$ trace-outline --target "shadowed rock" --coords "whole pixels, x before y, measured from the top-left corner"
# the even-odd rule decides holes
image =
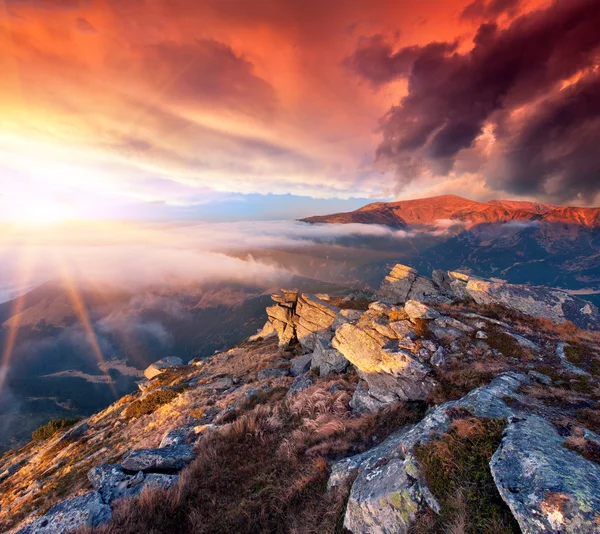
[[[152,473],[146,474],[139,472],[135,475],[130,475],[123,472],[121,466],[113,464],[102,464],[91,469],[88,473],[88,478],[93,487],[100,495],[104,504],[110,504],[116,500],[127,497],[132,497],[140,493],[143,488],[147,486],[152,485],[163,488],[169,487],[175,484],[178,479],[178,475],[172,475]]]
[[[564,447],[564,440],[550,423],[533,414],[522,419],[516,419],[506,429],[500,446],[493,456],[489,466],[501,496],[511,509],[524,534],[565,532],[569,533],[598,532],[600,517],[600,465]]]
[[[99,493],[93,491],[78,497],[64,501],[50,508],[46,514],[18,531],[17,534],[65,534],[84,527],[93,527],[109,522],[112,514],[109,506],[102,501]]]
[[[193,460],[195,456],[192,451],[192,447],[187,445],[177,445],[177,446],[155,449],[143,449],[132,451],[128,457],[121,463],[123,471],[136,473],[140,471],[144,472],[169,473],[177,472]]]

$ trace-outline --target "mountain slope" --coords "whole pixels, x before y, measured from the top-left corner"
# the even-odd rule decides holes
[[[478,224],[516,221],[523,222],[544,221],[580,225],[590,228],[600,227],[600,208],[565,207],[548,205],[538,203],[503,200],[495,200],[488,202],[477,202],[453,195],[444,195],[435,197],[385,203],[373,203],[351,212],[305,218],[301,220],[310,223],[351,223],[378,224],[403,227],[409,225],[435,225],[441,221],[455,221],[469,228]]]

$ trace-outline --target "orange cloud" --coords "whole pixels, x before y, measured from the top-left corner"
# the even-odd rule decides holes
[[[0,0],[0,67],[5,74],[0,82],[0,112],[5,151],[0,148],[0,165],[43,182],[154,199],[149,180],[169,180],[190,188],[207,188],[219,191],[290,193],[340,197],[389,194],[393,186],[373,161],[379,139],[378,121],[391,105],[398,102],[402,85],[376,89],[356,76],[343,60],[355,51],[360,38],[378,34],[394,40],[396,46],[425,45],[432,41],[456,41],[467,47],[479,23],[461,16],[468,2],[455,0],[410,1],[382,0],[321,1],[243,0]],[[477,8],[499,11],[496,4]],[[515,2],[509,2],[512,11],[520,9]],[[170,200],[163,188],[159,198]]]

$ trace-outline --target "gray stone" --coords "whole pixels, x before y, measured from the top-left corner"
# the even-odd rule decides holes
[[[314,351],[312,355],[311,369],[318,369],[320,376],[326,376],[331,373],[343,373],[349,365],[347,358],[336,349],[331,346],[331,343],[320,340],[316,342]]]
[[[439,347],[436,351],[431,357],[430,359],[430,363],[435,366],[439,366],[444,364],[445,362],[445,353],[443,348]]]
[[[179,367],[183,366],[183,362],[181,358],[175,357],[165,357],[150,365],[144,372],[145,377],[149,380],[163,373],[168,370]]]
[[[18,531],[17,534],[62,534],[86,527],[95,527],[109,522],[112,514],[110,507],[103,502],[99,494],[95,491],[61,502],[50,508],[46,514]]]
[[[520,335],[509,331],[506,333],[510,336],[522,346],[522,347],[535,352],[539,352],[541,350],[539,346],[533,342],[524,337]]]
[[[528,376],[532,377],[535,380],[540,383],[548,386],[552,385],[553,381],[550,377],[542,373],[532,370],[528,371]]]
[[[139,472],[172,473],[180,470],[194,459],[195,456],[190,445],[177,445],[171,447],[155,449],[142,449],[132,451],[126,459],[121,464],[124,471],[129,472]]]
[[[169,431],[164,434],[162,438],[160,443],[159,448],[172,447],[170,446],[186,444],[190,441],[189,440],[194,434],[193,427],[185,427],[181,428],[175,429]]]
[[[353,411],[360,414],[367,413],[374,413],[382,409],[396,401],[398,399],[393,395],[389,395],[387,398],[383,397],[377,398],[371,395],[370,395],[368,383],[364,380],[360,380],[349,404]]]
[[[384,403],[390,399],[401,400],[424,400],[436,384],[430,376],[430,369],[408,352],[398,349],[396,340],[396,347],[387,347],[392,340],[386,338],[376,331],[370,328],[368,324],[362,326],[347,323],[341,326],[337,331],[332,343],[357,369],[360,376],[368,382],[369,388],[369,395]]]
[[[379,445],[363,453],[340,461],[332,465],[332,470],[328,485],[334,487],[354,478],[345,516],[344,526],[353,533],[367,534],[372,532],[387,533],[407,533],[419,511],[427,507],[439,512],[439,504],[429,490],[413,453],[415,446],[435,440],[450,429],[453,415],[458,408],[468,409],[475,417],[509,417],[514,415],[513,410],[503,401],[507,397],[523,400],[516,392],[520,385],[528,380],[525,376],[509,373],[499,377],[486,386],[476,389],[460,400],[446,403],[434,409],[421,421],[415,425],[398,430]]]
[[[290,375],[295,377],[303,374],[307,372],[311,368],[312,354],[309,353],[298,357],[291,360]]]
[[[170,487],[176,483],[178,479],[177,475],[157,474],[152,473],[146,474],[139,472],[134,475],[130,475],[123,472],[121,466],[113,464],[104,464],[92,468],[88,473],[88,478],[93,487],[100,495],[102,500],[105,504],[109,504],[121,498],[132,497],[140,493],[143,488],[150,485],[154,485],[164,488]]]
[[[435,324],[430,324],[429,329],[434,336],[439,340],[449,342],[451,342],[458,339],[464,335],[462,331],[452,327],[441,327]]]
[[[383,281],[378,292],[383,298],[394,302],[398,302],[402,303],[412,299],[422,302],[447,302],[450,300],[443,290],[439,287],[431,280],[418,274],[416,270],[410,267],[400,264],[396,264],[390,273]]]
[[[551,424],[537,416],[530,415],[524,418],[513,420],[506,430],[500,446],[493,456],[489,466],[501,496],[510,508],[524,534],[551,533],[567,533],[600,532],[600,466],[564,446],[564,440]]]
[[[519,285],[470,278],[465,289],[478,304],[499,304],[533,317],[544,318],[558,323],[569,321],[580,328],[595,330],[600,329],[600,316],[596,307],[592,304],[586,301],[561,290],[544,287]]]
[[[286,376],[289,374],[289,370],[284,368],[269,368],[258,371],[257,376],[258,380],[274,379]]]
[[[560,358],[562,365],[564,369],[573,374],[584,376],[589,376],[589,373],[572,363],[568,359],[566,355],[565,348],[569,346],[567,343],[561,342],[557,344],[556,351],[556,355]]]
[[[482,340],[489,338],[485,331],[480,330],[476,332],[476,338]]]
[[[428,320],[432,320],[440,317],[440,313],[423,303],[414,300],[410,300],[405,303],[404,309],[411,320],[420,319]]]
[[[298,376],[293,382],[286,395],[286,396],[290,397],[295,395],[313,386],[315,381],[310,377],[304,376]]]

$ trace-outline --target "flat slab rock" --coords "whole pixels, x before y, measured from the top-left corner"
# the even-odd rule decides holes
[[[501,496],[510,507],[524,534],[545,533],[567,533],[571,534],[600,532],[600,466],[564,446],[564,440],[550,423],[534,415],[513,420],[505,431],[500,447],[493,456],[489,466]]]
[[[146,474],[139,472],[135,475],[126,474],[122,469],[120,465],[114,464],[102,464],[91,469],[88,473],[88,479],[105,504],[110,504],[119,499],[127,497],[132,497],[140,493],[143,488],[151,485],[163,488],[167,488],[175,484],[178,479],[178,475],[173,475],[153,473]]]
[[[110,507],[101,500],[100,494],[95,491],[64,501],[54,506],[43,516],[18,531],[16,534],[64,534],[88,526],[97,526],[109,522],[112,515]]]
[[[164,473],[171,473],[179,471],[195,458],[192,447],[188,445],[174,445],[176,446],[154,449],[146,449],[134,450],[130,454],[121,464],[122,468],[125,472],[131,472],[135,473],[139,471],[145,472]]]

